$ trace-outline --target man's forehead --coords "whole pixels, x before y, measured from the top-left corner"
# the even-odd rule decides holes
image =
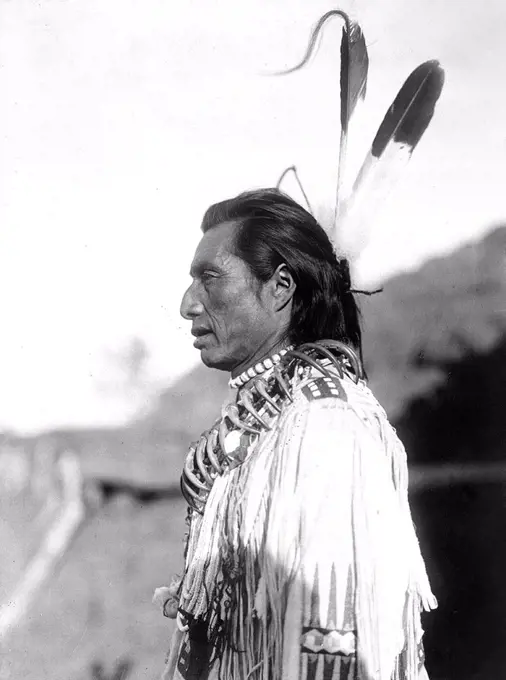
[[[201,266],[211,264],[222,265],[233,256],[233,242],[236,226],[234,222],[225,222],[212,228],[205,232],[196,250],[191,267],[192,270],[199,269]]]

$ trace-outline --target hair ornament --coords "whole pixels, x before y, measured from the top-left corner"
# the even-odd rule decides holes
[[[355,179],[347,176],[348,170],[346,162],[347,150],[353,137],[351,133],[356,111],[362,105],[366,95],[369,60],[365,37],[359,24],[341,9],[335,9],[327,12],[318,20],[311,33],[305,55],[297,65],[276,75],[295,73],[306,65],[316,50],[319,36],[329,20],[338,17],[342,23],[340,58],[340,122],[341,128],[338,158],[336,195],[332,223],[322,225],[328,230],[335,248],[349,252],[351,262],[355,262],[368,245],[370,232],[383,202],[401,175],[414,150],[430,123],[444,84],[444,71],[437,60],[427,61],[421,64],[410,74],[385,114],[362,165]],[[311,204],[299,178],[296,167],[292,165],[283,172],[276,186],[281,191],[288,177],[292,174],[312,215]]]

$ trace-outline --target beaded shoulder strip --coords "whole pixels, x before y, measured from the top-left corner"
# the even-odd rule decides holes
[[[198,441],[191,445],[184,466],[181,478],[181,492],[191,508],[202,515],[215,478],[243,462],[246,448],[242,446],[228,454],[225,440],[231,432],[237,432],[239,438],[245,437],[250,441],[266,430],[270,430],[272,422],[281,412],[283,405],[293,400],[291,382],[298,369],[308,367],[315,369],[325,378],[331,379],[334,377],[322,363],[322,359],[329,360],[343,379],[345,367],[349,367],[356,382],[364,378],[363,367],[355,351],[345,344],[335,340],[323,340],[313,343],[306,343],[295,349],[288,349],[280,358],[277,364],[272,366],[267,375],[263,373],[247,379],[248,384],[239,388],[237,402],[227,406],[222,418],[209,430],[203,433]]]

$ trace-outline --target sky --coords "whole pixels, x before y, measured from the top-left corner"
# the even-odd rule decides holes
[[[314,62],[302,72],[281,78],[271,74],[294,64],[302,55],[312,26],[323,12],[336,6],[321,0],[39,0],[0,0],[0,428],[30,433],[53,427],[118,424],[147,408],[158,390],[172,383],[199,361],[186,324],[179,316],[179,301],[188,283],[189,264],[198,241],[201,216],[209,204],[248,188],[274,185],[283,168],[295,163],[314,206],[332,208],[339,137],[339,23],[329,24]],[[356,279],[366,286],[471,241],[506,220],[504,181],[506,174],[506,44],[503,40],[506,6],[501,0],[473,3],[460,0],[343,0],[340,6],[360,21],[368,44],[370,60],[368,95],[352,130],[350,167],[358,167],[390,102],[411,70],[424,60],[438,58],[447,73],[445,87],[434,118],[404,174],[375,223],[367,248],[356,266]]]

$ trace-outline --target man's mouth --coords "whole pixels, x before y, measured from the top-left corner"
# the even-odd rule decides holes
[[[198,337],[211,333],[209,329],[201,327],[202,328],[192,328],[191,333],[193,336]]]

